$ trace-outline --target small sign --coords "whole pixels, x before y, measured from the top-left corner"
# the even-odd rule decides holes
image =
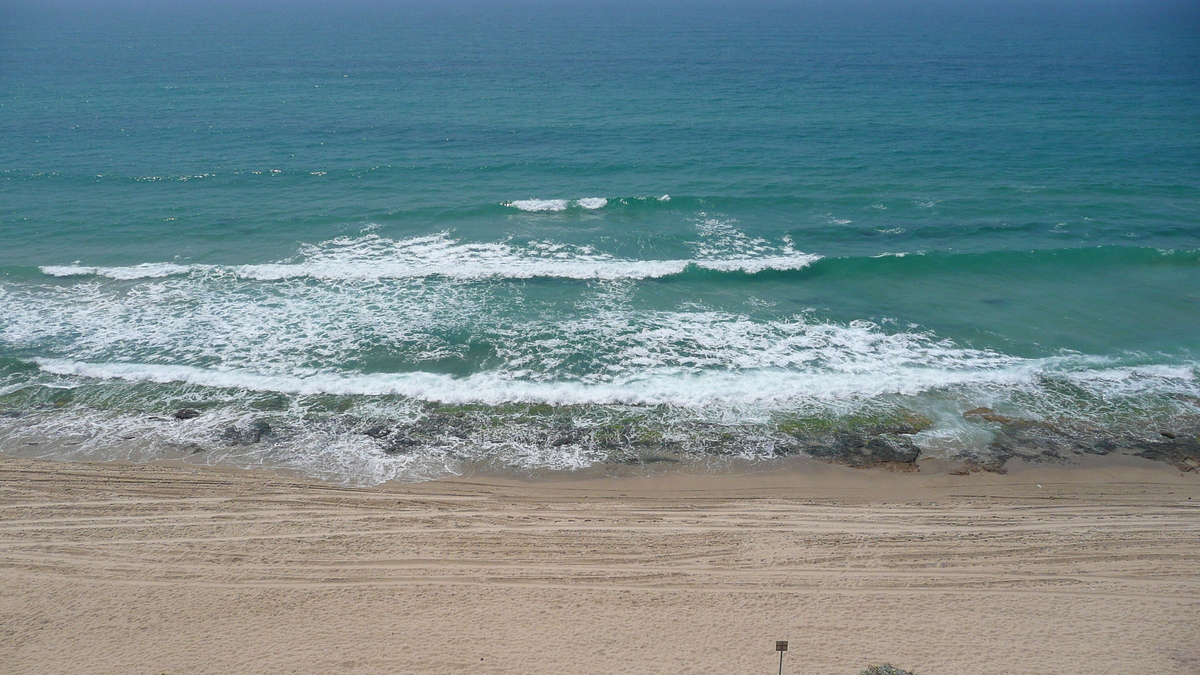
[[[776,641],[776,651],[780,652],[784,652],[788,651],[788,641]]]

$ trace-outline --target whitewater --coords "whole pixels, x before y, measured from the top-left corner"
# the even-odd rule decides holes
[[[1087,454],[1125,453],[1190,467],[1200,456],[1200,56],[1187,4],[1113,2],[1081,14],[1062,2],[1008,10],[986,2],[922,9],[911,3],[771,3],[736,8],[653,2],[631,13],[600,2],[539,5],[537,20],[493,6],[364,6],[333,21],[318,11],[196,7],[153,13],[78,6],[71,12],[12,11],[0,27],[0,452],[17,456],[269,466],[351,483],[425,479],[472,472],[619,471],[681,465],[714,471],[736,459],[769,470],[791,456],[905,469],[934,457],[995,471],[1011,460],[1066,461]]]

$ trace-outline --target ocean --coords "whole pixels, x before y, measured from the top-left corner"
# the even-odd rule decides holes
[[[273,467],[358,485],[486,471],[525,473],[668,465],[711,466],[806,455],[865,467],[935,457],[996,469],[1013,456],[1057,461],[1118,451],[1184,462],[1200,435],[1200,7],[1191,2],[853,0],[778,2],[470,1],[435,3],[361,1],[346,3],[25,2],[0,4],[0,452],[21,456],[97,460],[158,460]]]

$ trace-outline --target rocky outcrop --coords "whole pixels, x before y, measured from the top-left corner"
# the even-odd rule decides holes
[[[245,426],[231,426],[226,428],[222,435],[224,441],[232,445],[249,445],[261,442],[273,432],[271,425],[267,422],[262,420],[256,420]]]
[[[1197,471],[1200,467],[1200,437],[1195,436],[1185,437],[1175,433],[1168,432],[1170,436],[1163,434],[1162,442],[1143,442],[1140,452],[1133,453],[1140,457],[1168,463],[1186,472]]]
[[[809,447],[805,449],[808,454],[816,458],[860,468],[880,467],[898,470],[916,470],[916,463],[920,455],[920,450],[910,439],[898,434],[882,434],[873,436],[844,432],[836,435],[830,442]]]
[[[961,415],[965,419],[976,419],[1003,424],[1008,424],[1014,421],[1011,418],[997,413],[992,409],[985,407],[979,407],[966,411]]]
[[[783,422],[777,427],[789,437],[787,442],[777,445],[776,450],[778,455],[805,454],[828,462],[843,464],[858,468],[881,467],[893,470],[913,471],[917,468],[916,463],[922,453],[910,437],[932,426],[932,420],[921,414],[906,410],[893,410],[870,416],[865,415],[839,419],[803,418]]]
[[[432,413],[410,424],[402,424],[393,426],[381,425],[372,426],[362,433],[383,442],[383,451],[388,454],[400,454],[409,452],[415,447],[442,443],[450,439],[468,439],[471,435],[470,423],[463,416],[441,413]]]

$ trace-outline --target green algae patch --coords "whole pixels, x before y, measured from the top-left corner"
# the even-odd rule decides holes
[[[842,433],[851,433],[871,435],[895,434],[904,435],[914,435],[932,427],[934,423],[930,417],[912,410],[902,409],[893,409],[872,413],[862,413],[838,416],[786,417],[776,422],[776,428],[784,434],[800,439]]]

